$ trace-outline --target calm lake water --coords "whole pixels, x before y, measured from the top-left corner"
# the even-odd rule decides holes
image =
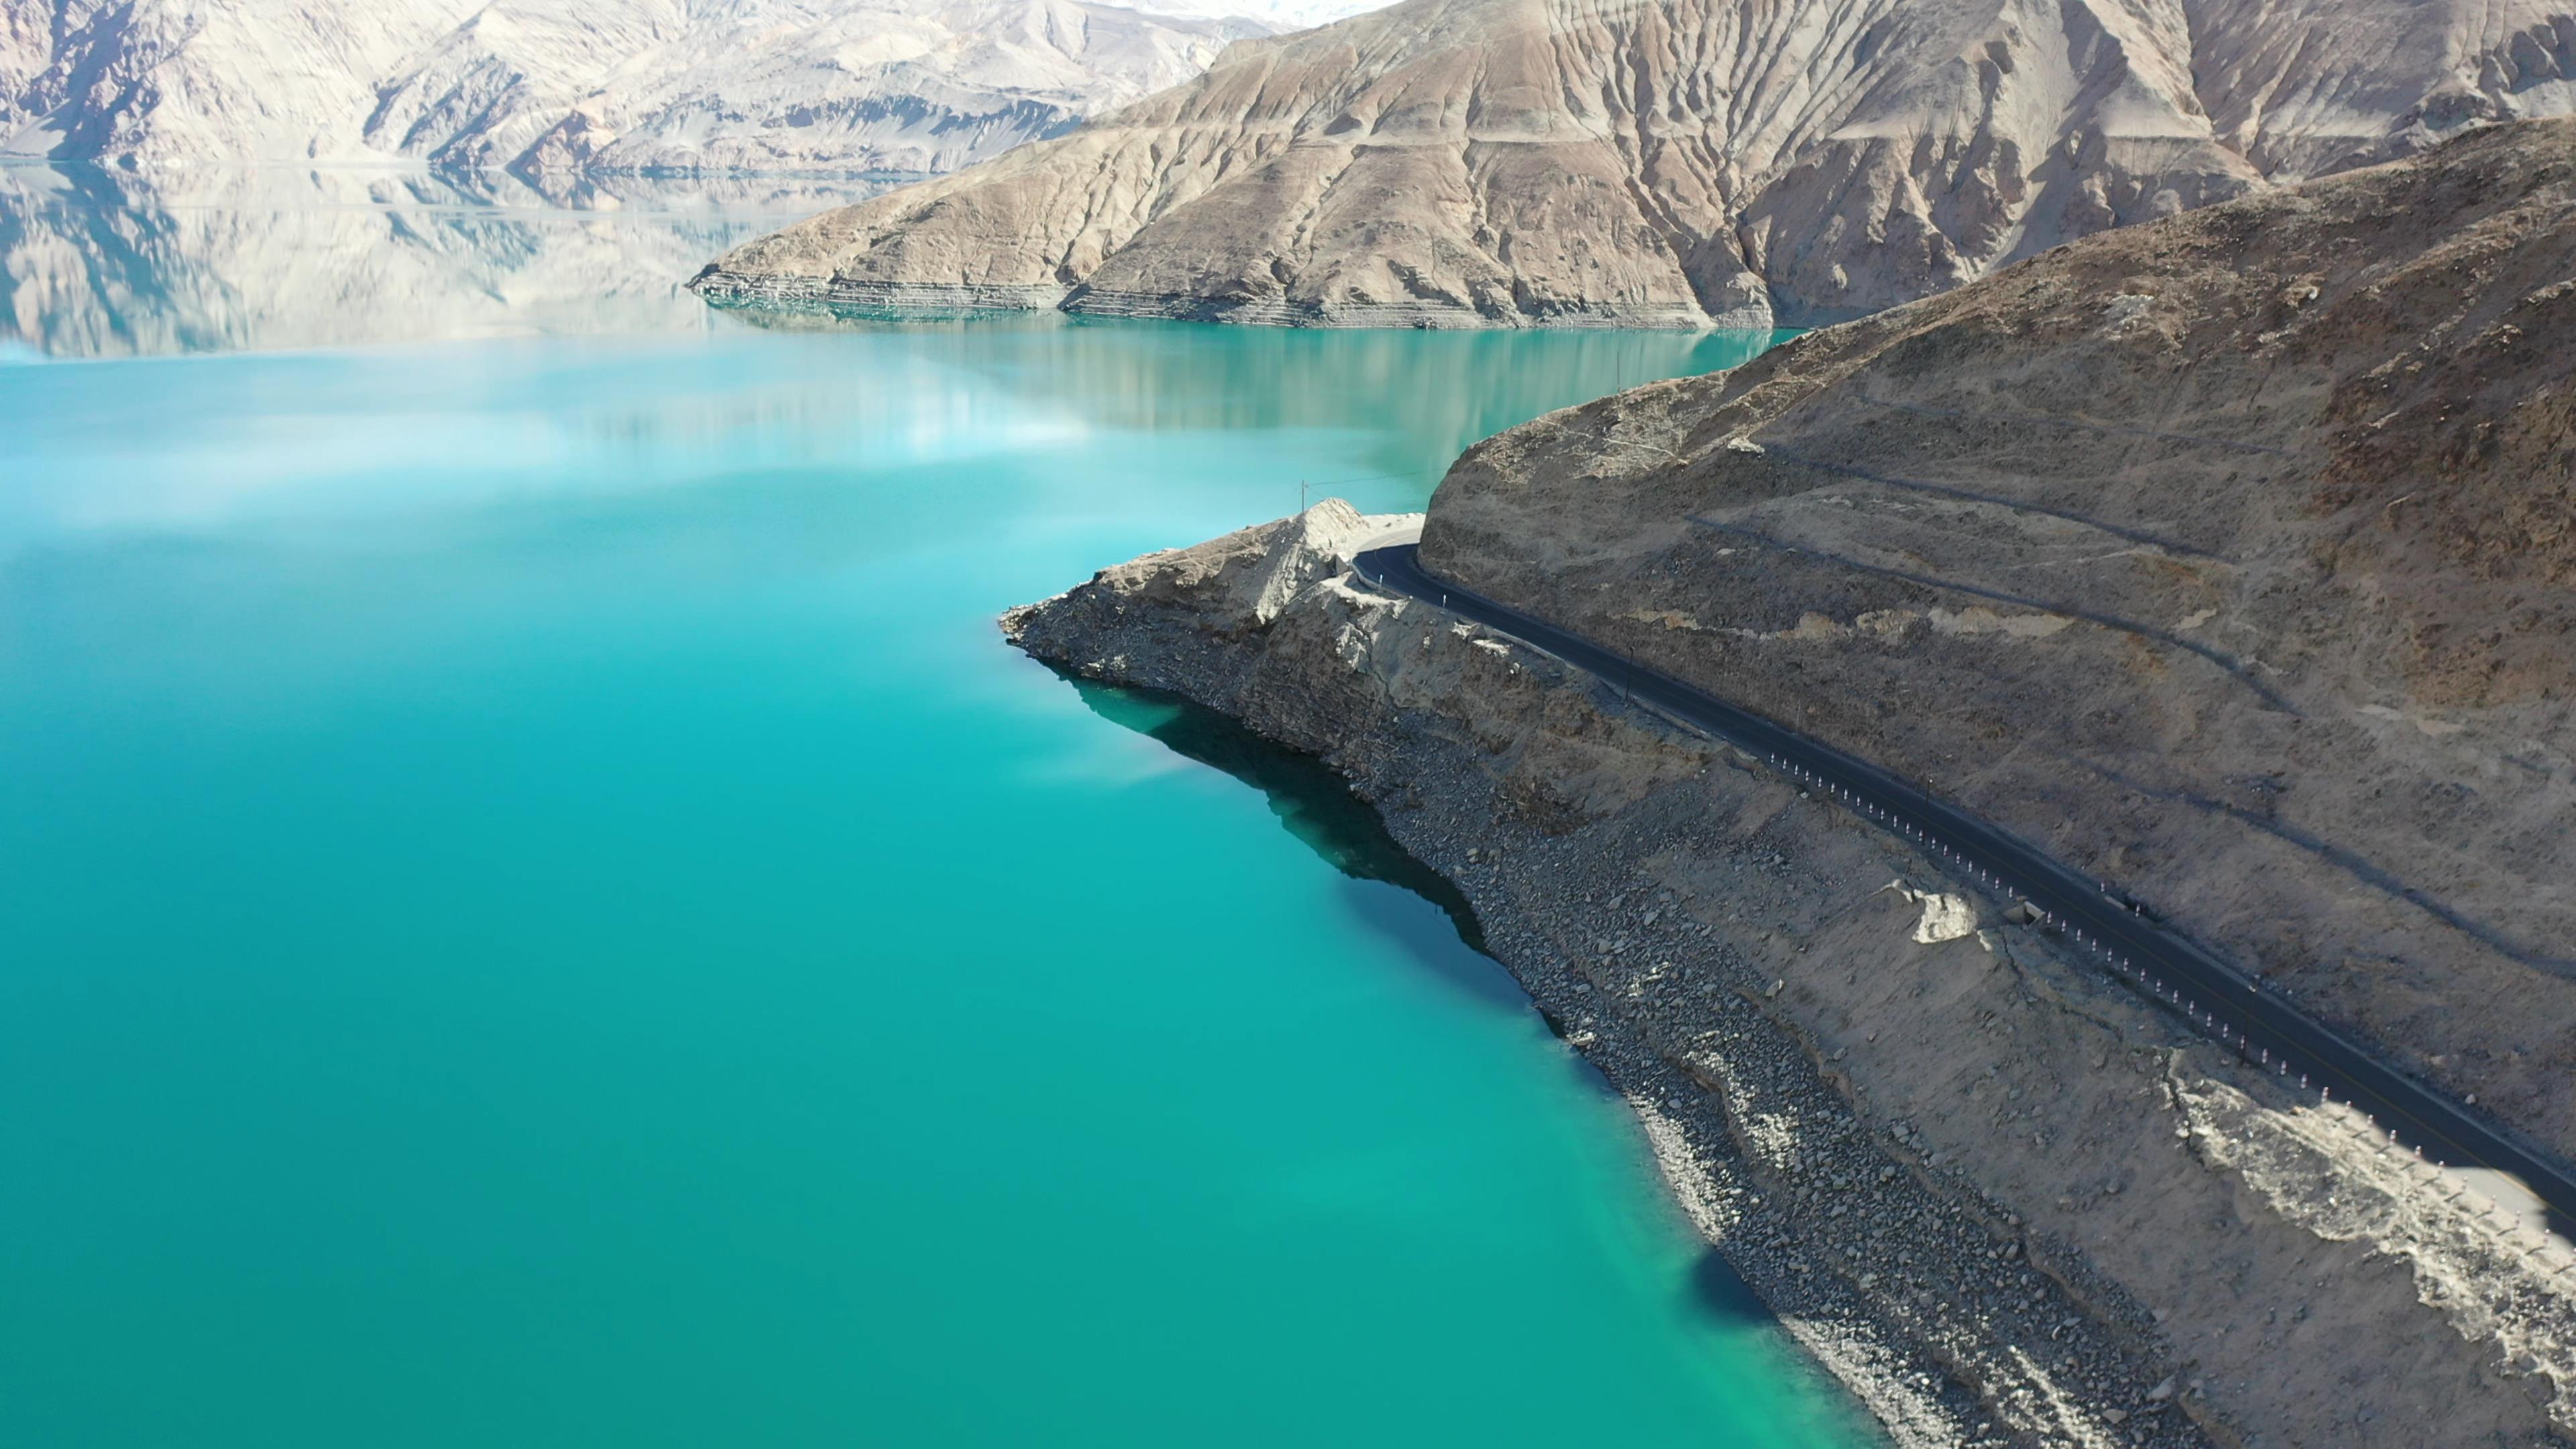
[[[1416,507],[1463,444],[1555,405],[1748,357],[1767,336],[1334,334],[1039,321],[785,332],[708,314],[672,284],[718,246],[829,195],[493,195],[404,178],[265,175],[168,194],[95,174],[0,174],[0,1440],[14,1446],[1687,1444],[1839,1447],[1871,1434],[1704,1255],[1664,1196],[1632,1122],[1408,876],[1330,783],[1154,700],[1076,688],[1001,646],[991,618],[1119,559],[1288,512],[1305,480],[1373,509]]]

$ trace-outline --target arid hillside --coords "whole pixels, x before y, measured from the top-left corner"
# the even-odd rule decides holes
[[[2311,3],[2301,0],[2070,0],[1410,0],[1315,32],[1235,44],[1201,77],[977,168],[810,221],[730,253],[699,280],[717,301],[898,308],[1013,307],[1291,324],[1764,326],[1846,319],[1941,291],[2068,239],[2416,151],[2477,123],[2576,110],[2576,17],[2561,0]]]
[[[1925,780],[2125,888],[2401,1061],[2566,1154],[2576,1143],[2576,561],[2576,121],[2483,130],[2412,159],[2084,240],[1948,294],[1801,338],[1727,374],[1650,386],[1535,421],[1470,450],[1440,486],[1425,533],[1424,560],[1439,571]]]

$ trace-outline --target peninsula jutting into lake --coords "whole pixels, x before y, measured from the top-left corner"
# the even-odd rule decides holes
[[[2553,953],[2556,735],[2574,605],[2524,520],[2569,498],[2571,262],[2576,262],[2576,122],[2549,121],[2459,139],[2424,158],[2091,239],[1944,296],[1804,337],[1720,376],[1655,383],[1503,432],[1461,456],[1421,517],[1367,518],[1336,501],[1190,549],[1149,555],[1003,620],[1014,643],[1086,677],[1182,693],[1331,763],[1465,896],[1496,956],[1632,1100],[1698,1227],[1901,1438],[2183,1444],[2245,1424],[2294,1443],[2463,1442],[2555,1434],[2569,1318],[2568,966]]]
[[[2576,956],[2568,951],[2576,562],[2576,16],[2559,0],[2484,5],[1506,0],[283,0],[260,6],[0,0],[0,888],[2,1439],[13,1445],[1619,1445],[2431,1449],[2576,1443]]]

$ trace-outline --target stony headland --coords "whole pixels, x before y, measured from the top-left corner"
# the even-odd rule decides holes
[[[1004,620],[1020,647],[1084,676],[1184,693],[1329,763],[1473,903],[1493,952],[1637,1107],[1675,1189],[1712,1242],[1904,1444],[2458,1446],[2576,1442],[2576,1262],[2509,1185],[2426,1166],[2344,1112],[2243,1064],[1902,840],[1523,646],[1356,578],[1348,561],[1373,539],[1418,526],[1431,568],[1918,778],[2124,888],[2413,1070],[2549,1150],[2570,1151],[2576,982],[2553,954],[2570,930],[2569,540],[2576,537],[2576,123],[2483,132],[2412,160],[2087,240],[1953,293],[1800,339],[1726,375],[1654,385],[1512,429],[1461,458],[1422,519],[1365,519],[1338,502],[1192,548],[1145,556]]]
[[[1059,307],[1075,313],[1310,325],[1763,327],[1844,319],[1943,290],[2070,238],[2409,153],[2475,124],[2576,110],[2576,17],[2561,0],[2504,0],[2483,8],[2363,0],[2332,7],[2253,0],[2038,4],[2009,0],[1411,0],[1304,34],[1236,43],[1199,78],[967,171],[816,218],[728,253],[696,283],[716,302],[890,310]]]

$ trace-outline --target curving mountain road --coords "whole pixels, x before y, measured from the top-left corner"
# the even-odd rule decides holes
[[[2377,1060],[2356,1041],[2308,1015],[2251,976],[2137,911],[2126,898],[1892,773],[1734,705],[1546,622],[1436,578],[1419,565],[1416,544],[1402,543],[1360,551],[1353,566],[1365,580],[1507,634],[1597,676],[1638,702],[1763,759],[1949,861],[1954,869],[1998,892],[2020,896],[2050,925],[2146,995],[2260,1066],[2365,1112],[2397,1140],[2446,1165],[2487,1168],[2517,1178],[2544,1202],[2560,1232],[2576,1217],[2576,1173],[2441,1093]]]

